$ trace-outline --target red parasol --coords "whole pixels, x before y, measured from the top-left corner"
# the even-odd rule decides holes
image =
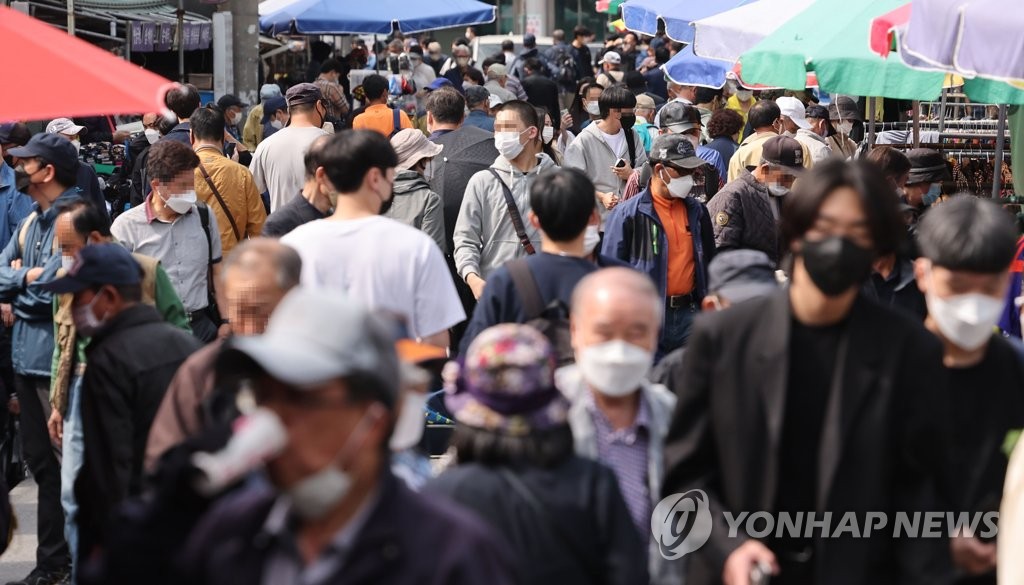
[[[871,23],[869,42],[872,51],[885,58],[892,51],[896,29],[905,26],[909,21],[911,13],[911,2],[873,19]]]
[[[4,68],[5,91],[0,92],[0,120],[46,120],[58,117],[71,117],[113,114],[133,114],[165,110],[163,98],[167,90],[174,87],[174,83],[36,19],[0,5],[0,54],[5,55]]]

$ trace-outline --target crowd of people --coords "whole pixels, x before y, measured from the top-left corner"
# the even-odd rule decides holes
[[[579,26],[542,52],[532,34],[474,62],[468,37],[455,40],[449,57],[429,36],[392,39],[371,51],[359,43],[343,57],[317,51],[307,80],[285,88],[268,83],[252,106],[231,95],[204,106],[195,87],[183,84],[165,96],[173,120],[147,112],[138,135],[104,137],[126,145],[126,159],[105,190],[78,150],[92,131],[65,117],[33,135],[24,123],[0,124],[0,275],[2,382],[9,414],[19,416],[23,450],[38,488],[36,567],[15,585],[154,583],[569,583],[754,585],[766,573],[774,584],[995,583],[996,566],[1012,555],[970,528],[931,538],[774,533],[726,529],[736,514],[998,512],[1015,432],[1024,427],[1024,365],[1019,300],[1024,244],[1013,218],[994,201],[948,191],[949,171],[938,151],[864,145],[857,98],[833,95],[826,106],[811,92],[754,92],[735,79],[718,89],[675,84],[658,68],[682,47],[664,38],[613,34],[601,55],[591,55],[592,32]],[[661,499],[699,489],[715,523],[706,544],[681,559],[654,526]],[[378,70],[352,88],[347,73],[367,67]]]

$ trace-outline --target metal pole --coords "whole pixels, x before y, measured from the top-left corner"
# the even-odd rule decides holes
[[[912,102],[912,114],[913,136],[913,144],[914,148],[919,148],[921,143],[920,134],[920,103],[917,99]]]
[[[1001,175],[1003,163],[1003,156],[1005,145],[1005,137],[1007,117],[1007,106],[1003,103],[999,108],[997,127],[996,145],[994,167],[992,194],[993,199],[999,199],[1002,185],[1002,179]]]
[[[74,9],[74,0],[67,0],[67,31],[70,36],[76,36],[76,27]]]
[[[869,126],[868,143],[869,149],[874,147],[876,135],[875,105],[876,97],[868,97]]]
[[[183,0],[178,0],[177,20],[178,50],[178,62],[179,82],[184,84],[186,82],[185,75],[185,50],[184,27],[184,15]]]
[[[947,102],[947,89],[943,88],[940,95],[940,102],[939,123],[938,130],[941,134],[945,129],[945,117],[946,119],[945,109]]]
[[[582,9],[583,11],[582,4],[582,0],[577,0],[577,26],[582,25]]]
[[[126,20],[125,27],[125,51],[124,53],[126,61],[131,61],[131,43],[132,39],[131,30],[131,22]]]

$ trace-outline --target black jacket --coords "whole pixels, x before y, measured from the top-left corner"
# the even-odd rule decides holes
[[[833,585],[940,583],[948,571],[948,541],[944,538],[893,539],[894,512],[943,509],[935,494],[951,496],[945,478],[949,451],[945,443],[948,397],[939,341],[906,316],[859,297],[846,322],[847,348],[838,401],[829,403],[822,428],[815,512],[819,519],[824,511],[833,512],[832,532],[845,512],[856,512],[862,527],[867,512],[888,513],[888,525],[868,538],[815,538],[812,547],[818,583]],[[700,314],[695,323],[684,360],[684,384],[673,388],[679,398],[666,442],[666,473],[662,496],[699,488],[707,493],[713,524],[710,540],[691,557],[688,585],[718,584],[726,557],[747,539],[743,523],[737,537],[731,538],[722,512],[774,512],[779,482],[779,452],[788,383],[789,341],[792,318],[788,292],[742,303],[725,311]]]
[[[708,203],[708,211],[714,228],[715,242],[718,250],[741,249],[753,249],[765,252],[776,265],[780,258],[778,221],[773,211],[773,206],[780,205],[769,193],[766,186],[757,181],[749,171],[743,171],[739,177],[725,185]]]
[[[497,468],[474,464],[461,465],[450,469],[425,487],[425,491],[446,496],[474,511],[507,540],[522,571],[520,584],[594,585],[595,581],[588,575],[601,574],[606,585],[634,585],[647,583],[647,548],[631,520],[614,475],[611,470],[594,461],[574,456],[554,469],[524,468],[513,471],[545,509],[544,517],[521,496]],[[567,544],[570,537],[575,546]]]
[[[522,86],[528,97],[528,101],[531,105],[545,109],[548,113],[556,130],[560,129],[560,106],[558,85],[552,79],[536,73],[522,80]]]
[[[261,235],[269,237],[282,237],[298,227],[312,221],[325,218],[327,215],[315,207],[300,193],[290,201],[273,212],[269,215],[262,229]]]
[[[164,322],[155,308],[140,304],[124,310],[112,319],[91,341],[86,350],[87,367],[83,380],[81,404],[84,439],[84,459],[75,487],[79,510],[78,517],[81,559],[87,557],[95,546],[102,544],[111,514],[118,503],[141,492],[143,481],[143,461],[150,427],[167,387],[181,363],[200,346],[193,336]]]
[[[429,188],[441,197],[444,210],[444,216],[446,251],[454,251],[453,234],[469,179],[478,172],[489,168],[498,156],[494,143],[493,133],[476,127],[463,125],[457,129],[435,136],[430,140],[445,147],[441,153],[432,160],[433,170]]]
[[[413,492],[388,471],[382,478],[378,501],[356,538],[343,566],[325,582],[334,585],[400,585],[411,584],[434,585],[511,585],[514,568],[506,549],[478,518],[442,498],[430,498]],[[234,494],[215,506],[191,535],[180,565],[187,578],[178,582],[194,585],[256,585],[262,583],[264,563],[273,540],[261,530],[276,499],[276,492],[264,487],[250,489]]]

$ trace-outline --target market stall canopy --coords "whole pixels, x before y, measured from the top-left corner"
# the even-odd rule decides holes
[[[718,89],[724,86],[726,82],[726,75],[732,70],[732,64],[725,61],[700,57],[695,55],[691,44],[687,46],[661,67],[670,81],[682,85],[690,85]]]
[[[697,20],[692,23],[694,30],[694,52],[697,56],[734,62],[738,61],[741,55],[778,29],[783,24],[812,4],[815,0],[759,0],[710,17]]]
[[[690,44],[694,39],[694,32],[690,24],[694,21],[712,16],[749,3],[756,0],[630,0],[621,6],[623,17],[627,29],[653,36],[658,32],[659,20],[664,22],[666,35],[674,41]]]
[[[0,6],[0,54],[20,57],[6,59],[3,78],[8,86],[29,88],[28,90],[0,92],[0,120],[48,120],[53,118],[138,113],[165,110],[164,95],[175,83],[121,59],[102,49],[12,9]],[[60,75],[44,75],[40,72],[60,72]],[[77,87],[82,91],[68,91]]]
[[[899,29],[909,21],[912,5],[908,3],[876,18],[871,22],[870,29],[869,43],[872,51],[886,58],[895,47],[895,38]]]
[[[978,77],[1003,81],[1024,82],[1024,11],[1018,2],[1008,2],[1004,0],[913,0],[908,24],[900,37],[900,53],[904,61],[912,67],[960,74],[970,78]]]
[[[260,5],[260,27],[265,34],[274,35],[282,33],[313,34],[390,34],[395,27],[403,33],[408,34],[439,29],[488,23],[495,21],[495,7],[476,0],[433,0],[418,2],[411,2],[407,0],[377,0],[365,3],[354,0],[268,0]],[[265,12],[264,5],[269,3],[272,11]]]

